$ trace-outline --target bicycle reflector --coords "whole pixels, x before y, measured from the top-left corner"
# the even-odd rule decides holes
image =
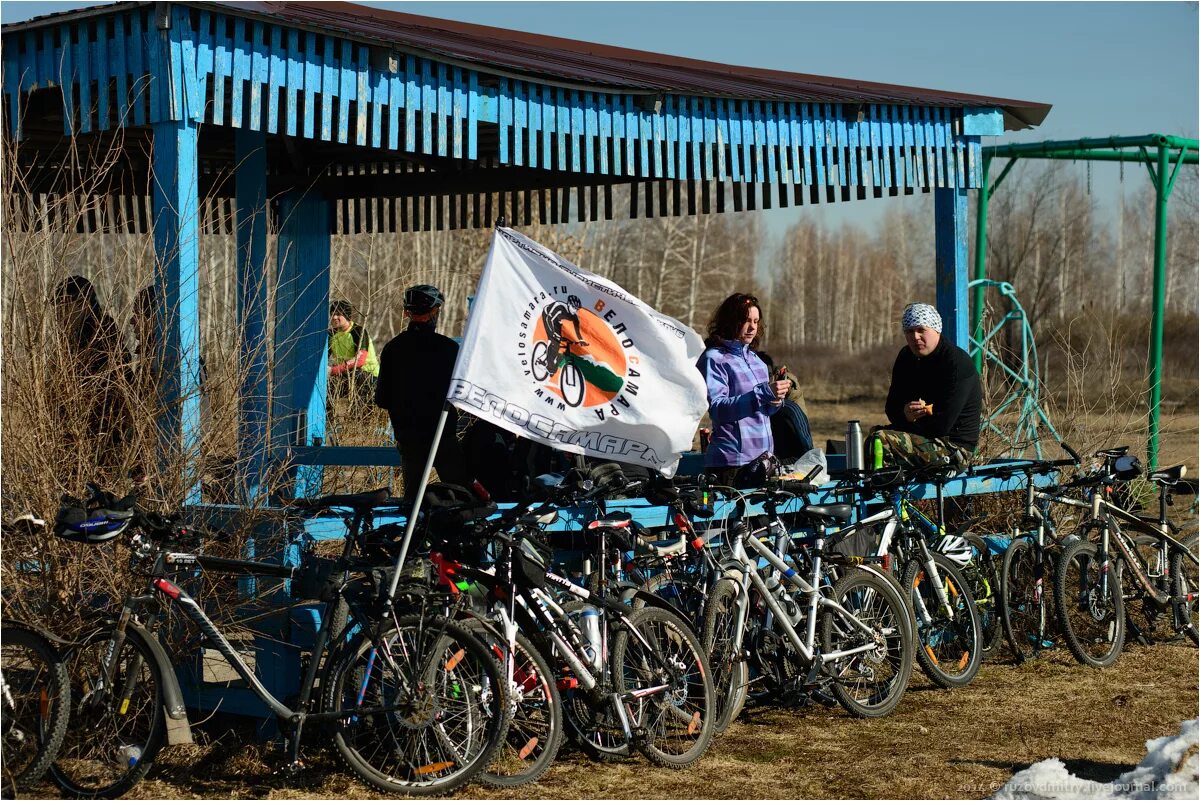
[[[155,588],[169,597],[173,600],[177,600],[181,594],[181,589],[169,581],[162,578],[157,578],[151,583]]]

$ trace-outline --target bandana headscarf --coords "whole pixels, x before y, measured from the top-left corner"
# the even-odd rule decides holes
[[[914,303],[908,305],[904,310],[902,318],[902,329],[906,331],[918,327],[924,327],[942,333],[942,319],[936,308],[928,304],[920,303]]]

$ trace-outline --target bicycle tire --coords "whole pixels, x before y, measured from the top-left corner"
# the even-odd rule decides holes
[[[1037,658],[1043,651],[1052,646],[1056,612],[1046,590],[1053,585],[1045,579],[1046,567],[1050,564],[1048,555],[1043,556],[1042,577],[1038,575],[1036,543],[1026,537],[1016,537],[1006,551],[1003,566],[1000,610],[1004,636],[1010,650],[1018,664]]]
[[[1181,630],[1195,644],[1200,644],[1198,637],[1198,605],[1200,605],[1200,580],[1196,563],[1192,562],[1178,547],[1172,547],[1170,559],[1171,585],[1171,594],[1184,605],[1186,620],[1176,621],[1176,629]],[[1180,540],[1187,550],[1195,555],[1200,538],[1194,530],[1190,535]]]
[[[988,544],[981,536],[969,532],[962,535],[976,553],[963,571],[973,594],[979,613],[981,629],[981,659],[986,660],[994,656],[1003,636],[999,599],[1001,590],[1000,565],[997,557],[993,555]]]
[[[680,571],[659,573],[647,579],[642,585],[642,589],[666,601],[688,621],[696,632],[702,631],[705,617],[705,607],[712,597],[707,595],[699,585]]]
[[[3,754],[5,797],[14,797],[10,790],[26,790],[39,782],[53,763],[67,731],[70,702],[70,685],[65,664],[59,652],[44,634],[26,625],[6,624],[0,630],[0,681],[3,685]]]
[[[627,622],[629,628],[618,631],[612,646],[611,668],[614,692],[624,693],[666,684],[670,689],[640,698],[636,707],[626,704],[631,711],[631,725],[645,734],[637,740],[638,749],[655,765],[675,769],[687,767],[701,758],[708,749],[714,733],[713,716],[714,707],[711,670],[698,639],[682,616],[666,609],[646,607],[631,614]],[[647,641],[644,645],[629,630],[635,630]],[[647,645],[658,658],[653,660]]]
[[[66,794],[81,798],[116,798],[126,793],[148,772],[164,742],[165,722],[161,673],[150,646],[138,630],[129,627],[115,659],[116,668],[110,688],[99,690],[103,655],[109,646],[116,627],[107,625],[64,653],[72,694],[72,706],[68,730],[49,775]]]
[[[509,726],[504,740],[488,767],[479,776],[483,783],[496,787],[515,787],[537,781],[554,762],[563,739],[562,701],[552,669],[543,655],[524,635],[518,632],[515,639],[514,677],[510,692]],[[502,665],[507,645],[480,623],[464,620],[463,626],[478,636]]]
[[[906,691],[911,675],[915,644],[907,604],[901,592],[881,574],[874,570],[852,569],[836,582],[832,591],[833,600],[857,619],[871,627],[878,646],[875,650],[827,662],[827,672],[834,676],[833,695],[845,710],[855,717],[866,718],[882,717],[893,712]],[[822,615],[821,626],[823,655],[865,644],[865,634],[852,626],[839,624],[840,614],[828,608]]]
[[[744,706],[749,691],[748,676],[748,664],[740,649],[732,640],[736,628],[740,587],[731,579],[722,579],[715,584],[708,598],[704,614],[702,644],[710,664],[715,695],[714,734],[721,734],[740,713]]]
[[[506,734],[508,702],[499,667],[486,646],[470,632],[445,618],[409,615],[387,624],[377,636],[358,635],[332,667],[323,693],[325,710],[340,712],[333,725],[333,744],[344,762],[362,781],[383,792],[428,796],[450,793],[478,775],[490,762]]]
[[[905,570],[903,584],[908,589],[910,602],[916,616],[918,640],[914,645],[915,656],[924,673],[938,686],[948,689],[967,686],[977,674],[981,663],[981,632],[977,608],[967,582],[955,564],[942,554],[935,552],[931,555],[941,576],[951,607],[952,617],[947,619],[928,576],[925,566],[917,559],[910,561]],[[919,602],[931,613],[931,619],[926,624],[916,610]]]
[[[566,404],[572,408],[577,408],[582,404],[586,393],[587,385],[581,369],[572,361],[568,359],[559,370],[559,389]]]
[[[530,370],[534,380],[540,382],[545,380],[549,377],[550,373],[544,362],[546,352],[548,348],[547,342],[540,341],[533,346],[530,358]]]
[[[1081,539],[1069,544],[1060,555],[1055,574],[1054,589],[1055,603],[1065,642],[1075,658],[1083,664],[1096,668],[1108,667],[1115,663],[1123,648],[1125,635],[1125,616],[1121,585],[1120,561],[1114,561],[1109,571],[1108,598],[1103,600],[1098,584],[1101,573],[1099,544]]]

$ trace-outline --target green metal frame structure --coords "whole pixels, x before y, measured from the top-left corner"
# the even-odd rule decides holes
[[[1158,466],[1162,369],[1162,347],[1166,278],[1167,232],[1167,214],[1168,202],[1181,164],[1197,165],[1200,140],[1155,134],[1139,136],[1054,141],[986,147],[982,151],[982,179],[977,197],[976,242],[971,310],[971,330],[976,341],[982,340],[983,284],[977,284],[986,278],[987,211],[990,198],[1020,158],[1108,162],[1132,162],[1145,164],[1156,192],[1153,296],[1149,367],[1150,415],[1147,449],[1147,460],[1151,470]],[[989,182],[991,163],[996,158],[1008,158],[1007,163],[994,182]],[[977,369],[982,364],[981,349],[975,356]]]
[[[999,457],[1017,456],[1031,443],[1037,458],[1044,458],[1039,428],[1043,426],[1060,444],[1063,440],[1041,405],[1041,387],[1039,362],[1032,330],[1025,311],[1018,300],[1013,287],[1010,283],[984,279],[970,281],[969,288],[979,296],[988,289],[994,289],[1008,305],[1008,309],[1000,320],[988,331],[981,333],[977,331],[971,334],[969,354],[977,361],[977,370],[985,360],[989,366],[1000,370],[1012,387],[1006,397],[991,409],[982,421],[982,426],[1000,436],[1009,447]],[[1004,333],[1009,326],[1018,326],[1021,358],[1016,370],[1006,364],[1001,354],[988,347],[991,342]],[[1017,414],[1017,421],[1011,432],[1004,431],[998,423],[1002,415],[1011,414],[1015,407]]]

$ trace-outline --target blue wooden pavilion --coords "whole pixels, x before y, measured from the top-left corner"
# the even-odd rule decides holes
[[[20,196],[5,186],[6,210],[33,225],[55,223],[42,213],[59,194],[97,192],[79,226],[88,231],[153,232],[160,308],[164,447],[197,464],[199,436],[199,253],[208,232],[236,227],[238,250],[237,344],[246,374],[240,390],[239,466],[244,505],[270,494],[319,492],[323,464],[396,464],[394,449],[325,447],[326,335],[332,233],[424,231],[493,226],[502,215],[513,225],[737,211],[934,192],[937,298],[950,337],[966,348],[968,335],[967,196],[982,180],[982,138],[1041,124],[1050,106],[1006,99],[725,65],[335,3],[257,2],[121,2],[3,26],[2,43],[4,136],[14,143],[24,182]],[[294,659],[269,638],[258,660],[258,674],[276,691],[295,679]],[[85,174],[91,159],[120,141],[122,156],[99,186]],[[264,486],[270,464],[302,464],[287,486]],[[248,690],[223,690],[232,707],[250,713],[259,707]],[[217,696],[195,683],[188,704],[209,707]],[[339,536],[338,524],[313,520],[309,537]],[[628,207],[615,208],[613,187],[629,186]],[[278,235],[275,263],[267,263],[269,230]],[[187,501],[201,501],[198,480]]]
[[[171,448],[196,457],[199,420],[198,254],[208,227],[237,224],[239,346],[249,373],[241,389],[240,444],[247,500],[258,495],[267,464],[287,457],[304,464],[293,491],[317,492],[322,464],[375,463],[383,454],[324,447],[329,238],[333,232],[437,230],[492,225],[502,214],[513,224],[736,211],[927,192],[935,193],[937,300],[950,336],[965,348],[968,334],[967,193],[981,184],[981,138],[1040,124],[1050,109],[1044,104],[717,64],[337,3],[255,2],[126,2],[41,17],[2,28],[5,133],[17,141],[30,192],[9,200],[9,209],[36,219],[40,203],[79,184],[78,166],[64,153],[107,148],[119,134],[127,154],[86,221],[88,229],[154,233],[166,360],[161,389],[171,411],[161,420]],[[268,227],[278,231],[277,263],[266,264]],[[613,208],[613,186],[629,185],[629,208]],[[276,287],[274,331],[266,331],[269,283]],[[266,342],[273,343],[273,373],[268,371]]]

